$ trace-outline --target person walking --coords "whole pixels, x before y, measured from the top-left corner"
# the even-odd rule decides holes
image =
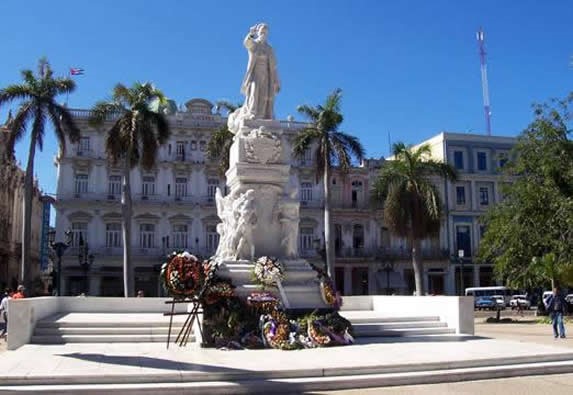
[[[566,310],[567,303],[562,295],[561,295],[559,287],[554,287],[552,295],[549,296],[546,301],[546,309],[551,319],[552,323],[554,338],[566,338],[565,329],[563,320],[563,316]]]
[[[11,289],[7,288],[5,291],[4,295],[1,302],[0,303],[0,314],[1,314],[4,321],[4,325],[0,334],[0,338],[2,338],[6,337],[7,333],[8,323],[8,302],[11,298],[11,293],[12,293]]]

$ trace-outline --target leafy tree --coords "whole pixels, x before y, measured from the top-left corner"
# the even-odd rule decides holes
[[[416,294],[423,295],[422,266],[421,244],[422,240],[439,234],[442,215],[442,202],[438,191],[432,179],[436,177],[443,177],[450,181],[454,181],[458,178],[456,171],[451,165],[431,159],[431,148],[427,145],[423,145],[416,149],[408,147],[402,143],[395,143],[393,147],[393,160],[387,160],[373,186],[372,197],[375,202],[383,203],[384,211],[384,220],[390,231],[397,236],[408,239],[412,247],[412,262],[415,276]]]
[[[494,263],[497,277],[505,280],[508,285],[517,288],[535,287],[549,283],[572,283],[573,261],[573,142],[569,139],[571,116],[569,108],[573,99],[571,95],[563,100],[552,100],[549,104],[534,104],[534,120],[519,137],[512,153],[512,159],[504,170],[508,180],[513,182],[504,189],[505,199],[489,211],[484,219],[486,232],[480,246],[477,258],[481,261]]]
[[[95,127],[105,125],[107,121],[111,121],[111,127],[107,130],[106,147],[107,155],[112,164],[119,164],[123,165],[122,190],[123,270],[124,278],[124,297],[133,296],[134,292],[134,283],[131,256],[131,232],[132,204],[130,182],[130,171],[139,165],[144,169],[148,170],[154,167],[159,146],[167,142],[170,135],[170,128],[165,116],[161,113],[150,110],[149,104],[155,100],[159,100],[163,103],[166,99],[162,92],[149,83],[141,83],[137,82],[130,88],[118,83],[114,88],[111,100],[98,102],[93,108],[89,123]]]
[[[233,142],[233,133],[229,130],[226,124],[216,130],[212,135],[207,146],[207,152],[209,159],[219,163],[218,169],[220,174],[224,176],[229,166],[229,161],[230,149]],[[226,101],[218,101],[216,104],[217,111],[222,108],[229,114],[235,111],[239,106]]]
[[[15,144],[23,138],[26,133],[27,127],[32,124],[25,178],[24,190],[23,215],[24,221],[23,225],[20,281],[30,287],[29,268],[31,261],[30,252],[32,251],[31,240],[31,226],[32,202],[34,185],[33,178],[35,153],[37,148],[42,151],[47,121],[52,125],[59,144],[60,158],[66,150],[66,137],[72,142],[79,141],[80,131],[66,107],[55,102],[58,95],[73,93],[75,86],[75,82],[69,78],[55,77],[47,59],[43,58],[38,61],[38,69],[36,75],[30,70],[22,70],[23,83],[8,86],[0,91],[0,107],[16,100],[21,101],[17,113],[8,125],[10,130],[10,138],[7,143],[6,152],[12,152]]]
[[[481,260],[489,260],[495,263],[498,276],[505,279],[511,286],[520,287],[540,285],[540,281],[567,282],[571,270],[573,209],[573,144],[568,138],[571,117],[569,108],[573,95],[564,100],[553,100],[548,104],[534,105],[534,120],[519,138],[513,154],[515,158],[507,167],[506,172],[509,177],[515,178],[514,184],[506,188],[506,199],[489,213],[485,221],[489,227],[481,246],[479,256]],[[506,231],[512,233],[513,237],[506,235]]]
[[[315,167],[317,183],[322,176],[325,200],[324,209],[324,219],[326,260],[328,275],[334,280],[334,245],[332,237],[330,190],[330,174],[335,166],[344,174],[350,169],[352,156],[362,162],[365,150],[357,138],[339,130],[339,128],[343,121],[341,110],[342,91],[336,88],[326,99],[325,104],[316,106],[302,105],[297,108],[298,112],[305,116],[310,121],[310,125],[301,130],[296,136],[293,143],[293,149],[295,156],[302,157],[308,149],[314,149]]]

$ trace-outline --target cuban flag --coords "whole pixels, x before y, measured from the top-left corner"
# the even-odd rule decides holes
[[[71,69],[70,67],[70,75],[74,76],[77,75],[83,75],[84,73],[84,69],[80,68],[76,68],[72,67]]]

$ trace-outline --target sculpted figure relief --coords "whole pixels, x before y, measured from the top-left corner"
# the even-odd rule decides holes
[[[279,211],[278,218],[281,228],[281,244],[285,257],[290,258],[296,258],[298,254],[298,244],[299,222],[299,202],[293,199],[286,198],[279,202]]]
[[[257,222],[255,199],[255,191],[251,189],[239,196],[233,204],[234,207],[233,212],[235,218],[234,235],[232,246],[235,247],[235,259],[254,259],[254,248],[253,231],[256,226]]]

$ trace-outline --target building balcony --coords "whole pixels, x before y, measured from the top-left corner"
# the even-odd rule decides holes
[[[392,247],[384,247],[376,249],[376,257],[383,259],[404,260],[408,260],[412,258],[411,250],[410,248]],[[423,259],[447,259],[450,255],[448,249],[432,248],[422,248],[421,254]]]
[[[210,196],[206,195],[208,196],[204,196],[196,197],[196,199],[197,203],[203,206],[215,206],[215,196]]]
[[[93,150],[88,148],[89,149],[76,148],[72,153],[74,157],[92,159],[99,158],[103,155],[101,155],[97,153]]]
[[[166,201],[167,199],[166,197],[159,194],[134,194],[136,195],[132,195],[134,200],[138,201],[156,203],[160,203]]]
[[[183,195],[179,195],[181,196],[174,196],[173,199],[175,202],[184,203],[194,204],[197,200],[197,196]]]
[[[323,208],[324,206],[324,201],[321,199],[318,199],[314,200],[301,200],[300,203],[300,208]]]
[[[335,209],[370,209],[370,205],[369,202],[365,201],[332,201],[331,203],[331,207]]]

